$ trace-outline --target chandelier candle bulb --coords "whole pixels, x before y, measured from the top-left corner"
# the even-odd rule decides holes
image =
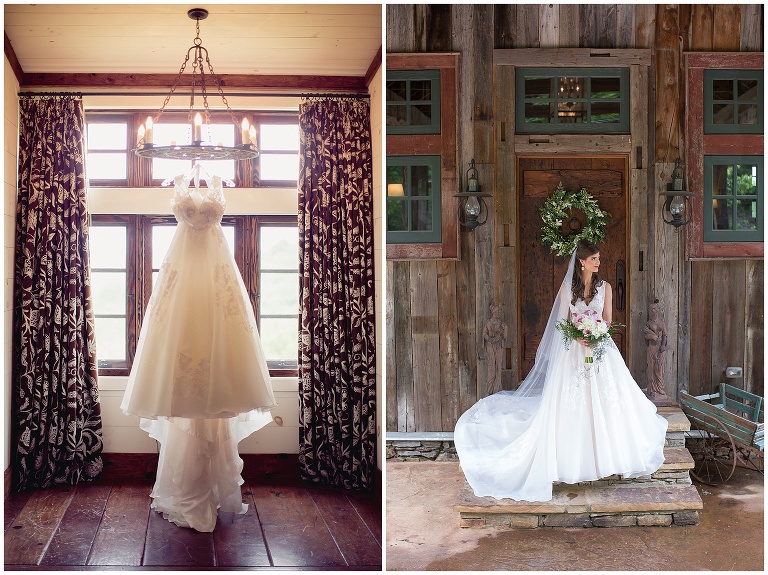
[[[257,141],[256,129],[255,126],[251,125],[249,129],[249,140],[251,144],[256,145]]]
[[[148,117],[146,121],[145,139],[145,144],[153,144],[153,121],[151,117]]]
[[[137,146],[141,146],[144,142],[145,138],[145,129],[144,125],[141,125],[138,130],[137,137]]]
[[[202,137],[201,133],[202,129],[202,117],[199,112],[195,116],[194,120],[193,133],[193,142],[198,143],[202,141]]]
[[[170,146],[172,147],[176,146],[176,140],[171,140],[170,142]]]
[[[249,142],[249,123],[247,119],[248,118],[244,118],[241,125],[242,131],[242,144],[246,146]]]

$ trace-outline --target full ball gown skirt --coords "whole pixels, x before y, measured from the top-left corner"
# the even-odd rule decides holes
[[[580,344],[572,341],[567,350],[559,350],[540,397],[516,397],[510,392],[500,392],[482,399],[462,415],[456,425],[454,439],[461,466],[467,480],[476,495],[528,501],[550,501],[554,482],[571,484],[619,474],[627,478],[648,475],[656,471],[664,461],[664,446],[667,424],[633,379],[614,343],[610,341],[600,362],[585,364],[586,349]],[[587,306],[602,314],[604,298],[604,285],[588,306],[581,300],[570,310],[582,312]]]
[[[176,524],[202,531],[212,531],[216,525],[217,507],[229,512],[246,513],[240,492],[242,465],[236,443],[271,421],[270,411],[276,404],[251,304],[220,224],[225,204],[221,191],[221,179],[215,176],[210,180],[207,196],[190,189],[183,176],[175,178],[175,190],[172,208],[179,224],[161,267],[143,322],[133,365],[121,407],[124,412],[142,417],[140,426],[161,444],[156,482],[151,493],[152,507]]]

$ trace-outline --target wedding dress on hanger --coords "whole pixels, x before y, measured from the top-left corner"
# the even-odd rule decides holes
[[[571,283],[575,259],[575,252],[554,304],[531,371],[515,392],[503,391],[482,399],[460,416],[455,428],[454,439],[462,470],[475,495],[530,501],[547,501],[551,499],[553,483],[560,482],[572,484],[618,474],[628,477],[637,477],[654,473],[664,461],[664,446],[667,422],[646,397],[632,377],[618,349],[612,340],[607,343],[604,358],[593,364],[585,364],[585,348],[575,341],[566,349],[560,332],[554,327],[558,320],[568,318],[568,311],[582,313],[587,307],[602,315],[605,298],[605,284],[599,287],[597,295],[587,305],[582,298],[571,306]]]
[[[240,492],[242,463],[237,450],[238,442],[271,421],[270,411],[276,403],[251,303],[221,227],[225,206],[221,178],[207,176],[197,163],[191,174],[174,178],[174,195],[171,204],[178,226],[162,265],[145,314],[134,360],[121,408],[126,413],[142,417],[140,426],[161,444],[156,482],[152,491],[152,507],[176,524],[202,531],[212,531],[216,525],[217,507],[229,512],[246,513]],[[203,180],[208,188],[200,188]]]

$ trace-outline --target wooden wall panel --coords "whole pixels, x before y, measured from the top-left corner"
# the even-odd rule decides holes
[[[439,327],[439,350],[440,368],[438,380],[442,388],[441,409],[442,425],[440,430],[451,430],[460,415],[459,352],[459,345],[457,295],[456,262],[451,260],[442,260],[437,262],[437,292]]]
[[[764,335],[764,273],[765,269],[763,260],[747,260],[745,264],[746,268],[745,326],[746,332],[744,350],[744,381],[745,389],[760,396],[764,396],[764,370],[765,362]]]
[[[679,95],[680,91],[679,76],[680,57],[678,42],[679,28],[677,18],[677,11],[673,5],[658,5],[657,13],[655,51],[656,67],[656,102],[655,111],[656,115],[655,140],[656,151],[654,157],[656,162],[674,162],[679,152],[678,146],[680,130]]]
[[[385,415],[387,431],[400,431],[398,424],[398,403],[397,388],[398,374],[396,356],[398,340],[395,329],[395,316],[397,312],[397,308],[393,294],[393,289],[395,282],[395,262],[386,261],[386,283],[387,289],[385,295],[385,359],[386,365],[385,386],[386,400]]]
[[[415,431],[414,388],[413,353],[413,336],[410,291],[410,262],[397,262],[387,262],[387,266],[393,266],[392,283],[388,283],[388,290],[387,297],[393,298],[395,310],[394,319],[394,330],[396,342],[396,346],[394,351],[397,368],[396,394],[397,398],[397,431]]]
[[[540,43],[539,38],[539,6],[535,4],[516,4],[516,36],[513,48],[528,48],[539,47]]]
[[[579,48],[580,15],[579,4],[559,4],[559,48]]]
[[[711,382],[713,386],[725,379],[725,368],[729,366],[743,366],[745,342],[744,337],[745,328],[746,266],[743,260],[716,261],[713,272],[713,292],[712,296],[713,326],[711,361],[712,365]],[[743,385],[743,381],[736,380],[736,384]]]
[[[751,52],[762,52],[764,43],[763,36],[764,24],[762,4],[753,4],[751,5],[741,5],[740,51]]]
[[[413,369],[415,418],[415,431],[429,431],[442,427],[441,403],[441,388],[440,373],[438,304],[435,295],[437,291],[437,266],[435,261],[412,261],[410,265],[410,285],[411,315],[413,342]]]
[[[713,48],[714,51],[738,51],[740,46],[741,10],[741,6],[737,4],[715,4],[714,9]]]
[[[450,5],[440,4],[426,4],[426,51],[431,52],[443,52],[452,50],[451,46],[452,42],[451,34],[452,24],[452,10]]]
[[[656,16],[656,9],[654,4],[635,4],[635,48],[653,48],[655,44]]]
[[[414,40],[415,35],[414,30],[414,10],[412,6],[399,4],[386,4],[386,48],[387,52],[412,52],[416,51]]]
[[[636,39],[635,16],[635,10],[636,6],[632,4],[616,4],[616,38],[615,47],[620,48],[635,48]]]
[[[560,12],[559,5],[553,4],[545,4],[540,6],[539,41],[540,48],[555,48],[559,47],[560,26],[559,19]]]
[[[512,4],[494,4],[494,48],[499,49],[508,49],[513,48],[516,42],[516,5]]]
[[[696,395],[712,393],[712,364],[707,351],[712,349],[713,307],[713,281],[714,261],[696,261],[691,263],[691,317],[690,336],[692,340],[696,342],[696,348],[699,352],[691,355],[689,369],[689,393]]]
[[[692,5],[689,41],[689,49],[692,51],[712,51],[713,47],[714,19],[714,14],[713,5],[706,5],[697,4]]]

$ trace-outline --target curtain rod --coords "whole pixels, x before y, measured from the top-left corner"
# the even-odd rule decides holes
[[[370,94],[350,93],[297,92],[263,93],[235,92],[230,92],[226,96],[251,97],[296,97],[307,98],[370,99]],[[18,92],[19,97],[71,96],[107,96],[111,97],[124,96],[145,96],[158,97],[167,96],[169,92],[66,92],[62,91],[44,92],[27,92]],[[189,96],[189,93],[177,92],[173,95],[184,96]]]

